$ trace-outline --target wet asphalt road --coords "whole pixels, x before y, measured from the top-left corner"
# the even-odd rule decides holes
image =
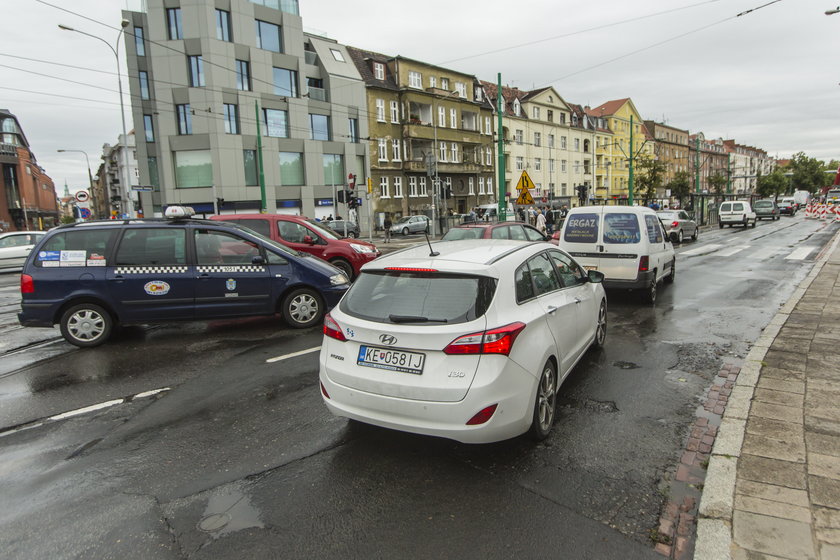
[[[317,352],[269,363],[265,360],[319,346],[320,331],[290,331],[273,319],[125,328],[109,345],[80,351],[57,339],[57,329],[16,329],[17,275],[0,275],[0,504],[0,550],[9,558],[389,558],[399,555],[408,558],[657,558],[651,538],[699,400],[724,362],[737,363],[802,278],[838,227],[796,217],[761,223],[754,229],[709,230],[678,248],[676,284],[663,289],[654,308],[625,293],[610,293],[608,341],[604,351],[588,353],[560,389],[560,411],[552,434],[542,445],[519,439],[487,446],[472,446],[352,424],[329,415],[322,404],[317,383]],[[9,429],[93,404],[123,399],[107,408],[18,430]],[[164,388],[155,396],[125,397]]]

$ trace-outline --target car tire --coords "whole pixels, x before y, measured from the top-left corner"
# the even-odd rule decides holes
[[[719,229],[723,229],[724,228],[724,224],[721,222],[719,222]]]
[[[409,235],[409,229],[408,227],[404,227],[402,231],[403,236],[405,236]]]
[[[356,238],[357,236],[357,234],[355,232],[349,231],[347,235],[348,238]]]
[[[750,227],[755,228],[756,226],[756,224],[757,220],[753,220],[750,225]]]
[[[324,313],[324,308],[320,296],[313,290],[309,288],[300,288],[291,292],[283,299],[281,311],[284,318],[288,325],[294,328],[308,328],[314,326],[323,319]]]
[[[595,337],[592,345],[597,348],[603,348],[605,344],[607,329],[607,309],[606,300],[602,300],[599,309],[596,327]]]
[[[544,440],[550,433],[554,420],[556,409],[557,381],[558,379],[556,366],[552,360],[548,360],[542,369],[537,388],[534,407],[532,422],[529,432],[529,436],[533,439],[539,441]]]
[[[674,259],[671,264],[671,270],[669,274],[664,278],[664,282],[668,284],[673,284],[675,280],[676,270],[676,260]]]
[[[329,262],[343,271],[349,280],[353,280],[354,272],[352,265],[346,260],[341,258],[337,258]]]
[[[94,347],[102,344],[109,338],[113,328],[113,320],[111,316],[105,309],[98,305],[90,303],[85,303],[70,307],[63,313],[60,322],[60,330],[66,341],[78,347]]]
[[[695,229],[691,237],[692,239],[692,241],[697,241],[699,234],[699,227],[695,227]]]
[[[646,288],[642,292],[642,298],[644,302],[651,304],[655,304],[657,297],[658,284],[656,280],[656,271],[655,271],[652,279]]]
[[[684,234],[682,230],[679,230],[677,234],[677,242],[681,244],[683,242],[684,238]]]

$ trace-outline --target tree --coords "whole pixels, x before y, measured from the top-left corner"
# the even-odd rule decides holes
[[[710,189],[715,195],[719,196],[723,194],[724,189],[728,182],[728,180],[726,176],[719,172],[715,172],[714,174],[709,176],[707,180]]]
[[[637,169],[640,171],[636,181],[638,192],[643,200],[645,205],[650,201],[657,198],[657,190],[663,187],[663,180],[667,165],[663,162],[649,157],[642,157],[637,160]]]
[[[823,163],[814,158],[807,157],[804,152],[798,152],[792,156],[790,163],[788,168],[792,174],[790,181],[791,190],[806,190],[812,193],[816,192],[827,184],[827,180],[828,174],[824,173],[824,168]]]
[[[671,190],[671,196],[678,199],[680,204],[680,208],[684,208],[683,199],[690,195],[691,185],[688,171],[679,171],[674,174],[673,179],[667,184],[667,188]]]
[[[779,195],[784,194],[788,187],[789,182],[782,169],[776,167],[771,174],[758,177],[757,182],[756,193],[763,198],[778,198]]]

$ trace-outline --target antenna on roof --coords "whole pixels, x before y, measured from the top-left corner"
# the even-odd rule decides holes
[[[432,257],[439,256],[440,253],[435,251],[434,250],[431,245],[429,237],[427,232],[425,230],[424,233],[427,243],[428,244],[430,249],[430,253],[429,256]]]

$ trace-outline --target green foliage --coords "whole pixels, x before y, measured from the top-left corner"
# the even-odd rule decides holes
[[[680,207],[684,207],[682,203],[684,198],[688,197],[691,191],[691,185],[689,173],[686,171],[677,171],[675,174],[673,179],[667,184],[667,188],[671,190],[671,195],[680,201]]]
[[[790,188],[791,192],[797,190],[805,190],[814,193],[824,186],[830,184],[833,180],[830,174],[824,173],[825,168],[822,162],[814,158],[807,157],[804,152],[798,152],[792,156],[788,169],[793,174],[790,178]]]
[[[788,187],[789,183],[788,177],[784,176],[784,171],[780,168],[772,170],[774,171],[768,175],[760,176],[757,179],[756,193],[763,198],[776,198],[780,195],[784,194]]]
[[[717,195],[722,195],[726,186],[727,186],[728,180],[726,176],[719,172],[717,172],[708,177],[707,181],[711,192]]]
[[[641,198],[643,198],[645,204],[656,198],[657,190],[663,187],[663,183],[666,166],[665,162],[658,161],[649,157],[639,157],[637,161],[636,165],[639,172],[636,180],[637,190]]]
[[[75,223],[76,219],[72,216],[63,216],[60,220],[62,224],[66,224]]]

